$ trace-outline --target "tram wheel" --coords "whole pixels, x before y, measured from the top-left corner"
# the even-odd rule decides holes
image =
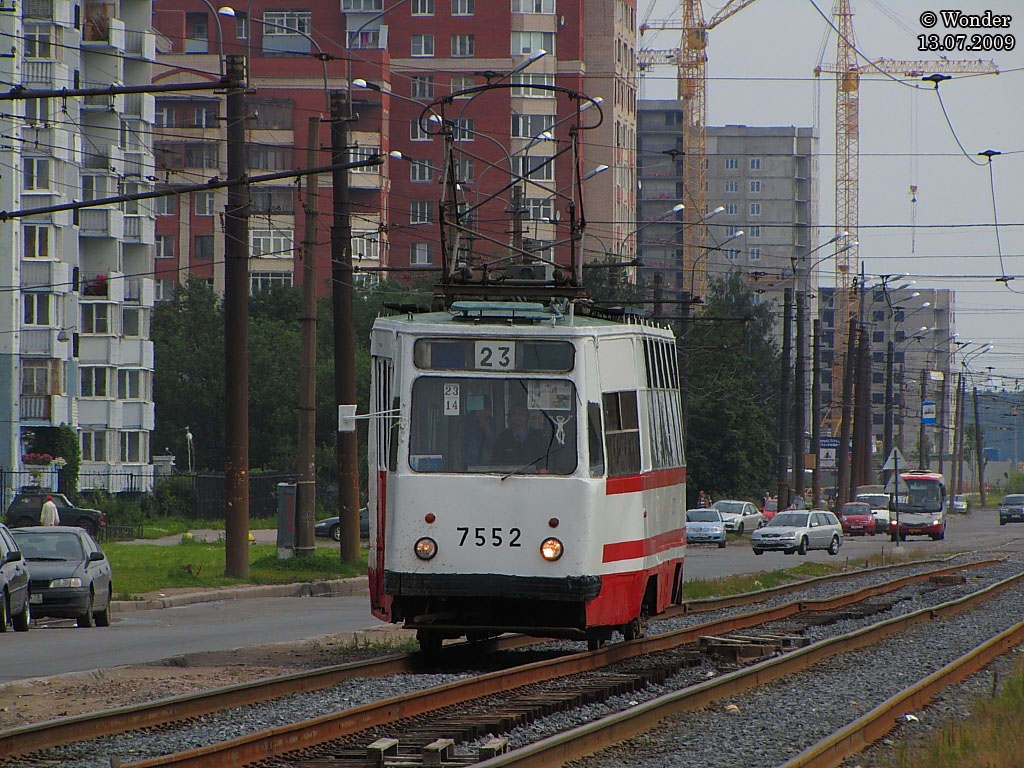
[[[589,651],[595,651],[599,649],[604,647],[607,642],[605,638],[589,637],[587,641]]]
[[[641,609],[641,614],[623,626],[622,630],[623,638],[627,641],[645,637],[648,627],[648,613],[645,607]]]
[[[417,631],[417,641],[422,652],[431,654],[439,652],[443,643],[443,637],[439,632],[421,629]]]

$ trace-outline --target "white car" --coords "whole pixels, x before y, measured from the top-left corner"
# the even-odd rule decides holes
[[[764,524],[764,518],[762,514],[754,504],[750,502],[731,500],[720,500],[713,503],[712,508],[720,512],[725,525],[725,531],[741,534],[755,530]]]
[[[962,494],[958,494],[953,497],[952,505],[955,512],[963,514],[966,514],[968,510],[968,504],[966,496]]]
[[[875,533],[881,533],[885,534],[889,532],[891,515],[889,504],[890,500],[888,494],[858,494],[855,501],[867,503],[871,506],[873,516],[875,520]]]
[[[788,510],[779,513],[764,526],[751,534],[751,546],[755,555],[760,555],[767,551],[782,551],[788,554],[798,553],[802,555],[812,549],[823,549],[828,551],[830,555],[837,555],[844,539],[840,522],[833,513],[823,510]]]

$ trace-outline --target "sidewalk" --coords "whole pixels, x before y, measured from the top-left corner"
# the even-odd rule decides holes
[[[343,579],[287,584],[265,585],[241,585],[195,591],[189,588],[173,588],[143,595],[142,599],[126,601],[115,600],[110,603],[112,611],[117,613],[168,608],[205,602],[239,599],[283,597],[307,597],[368,595],[368,576],[360,576]],[[168,546],[180,544],[182,537],[180,533],[156,539],[138,539],[125,543]],[[213,529],[200,529],[189,531],[196,541],[215,542],[223,539],[224,531]],[[273,529],[251,530],[254,544],[271,545],[276,544],[277,532]],[[339,546],[335,542],[328,540],[316,542],[325,546]]]

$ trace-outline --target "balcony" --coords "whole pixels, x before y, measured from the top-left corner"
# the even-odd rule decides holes
[[[126,215],[124,218],[124,242],[151,245],[155,243],[155,220],[152,216],[132,215]]]
[[[126,30],[125,35],[125,53],[150,62],[156,61],[156,35],[151,31]]]
[[[126,118],[133,118],[141,120],[148,123],[153,123],[155,119],[155,96],[152,94],[125,94],[124,99],[124,111],[122,116]]]
[[[124,112],[126,94],[100,95],[91,95],[83,97],[82,110],[103,111],[109,111],[121,114]],[[88,88],[104,88],[113,85],[117,86],[124,85],[120,82],[106,83],[85,82],[83,87]]]
[[[144,178],[156,175],[155,170],[155,159],[151,152],[126,152],[124,155],[124,172],[126,176],[132,176]]]
[[[121,174],[124,164],[124,154],[122,149],[116,145],[106,144],[97,146],[90,146],[84,157],[83,168],[107,171],[111,174]],[[119,179],[108,179],[106,190],[116,190]]]
[[[87,50],[100,50],[108,48],[119,51],[125,50],[125,25],[123,21],[113,17],[117,15],[116,4],[92,4],[86,6],[86,17],[83,24],[82,47]]]
[[[20,336],[20,354],[38,356],[57,357],[58,345],[67,343],[57,341],[58,328],[22,328]]]
[[[69,283],[69,265],[64,262],[38,259],[23,259],[21,263],[21,288],[26,289],[48,287],[59,293],[67,292],[71,287]]]
[[[143,306],[153,306],[155,297],[154,294],[154,281],[150,278],[130,278],[125,280],[125,291],[124,302],[138,303]]]
[[[29,89],[54,89],[71,87],[72,83],[71,71],[68,65],[61,62],[41,60],[27,60],[23,62],[22,73],[22,82]]]
[[[69,397],[62,395],[50,395],[22,394],[19,399],[20,413],[20,419],[24,422],[32,422],[38,425],[58,426],[62,423],[70,422],[69,403]]]
[[[124,215],[122,211],[110,208],[87,208],[81,210],[79,214],[79,232],[80,236],[114,238],[120,240],[124,238]]]

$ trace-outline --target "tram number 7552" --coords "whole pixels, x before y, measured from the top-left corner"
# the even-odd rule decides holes
[[[470,539],[471,528],[459,526],[456,530],[461,533],[459,546],[465,546],[468,541],[478,547],[484,547],[489,541],[492,546],[499,547],[507,541],[508,547],[520,547],[521,529],[513,527],[507,530],[507,539],[503,537],[504,531],[499,527],[488,528],[478,527],[472,529],[472,539]]]

